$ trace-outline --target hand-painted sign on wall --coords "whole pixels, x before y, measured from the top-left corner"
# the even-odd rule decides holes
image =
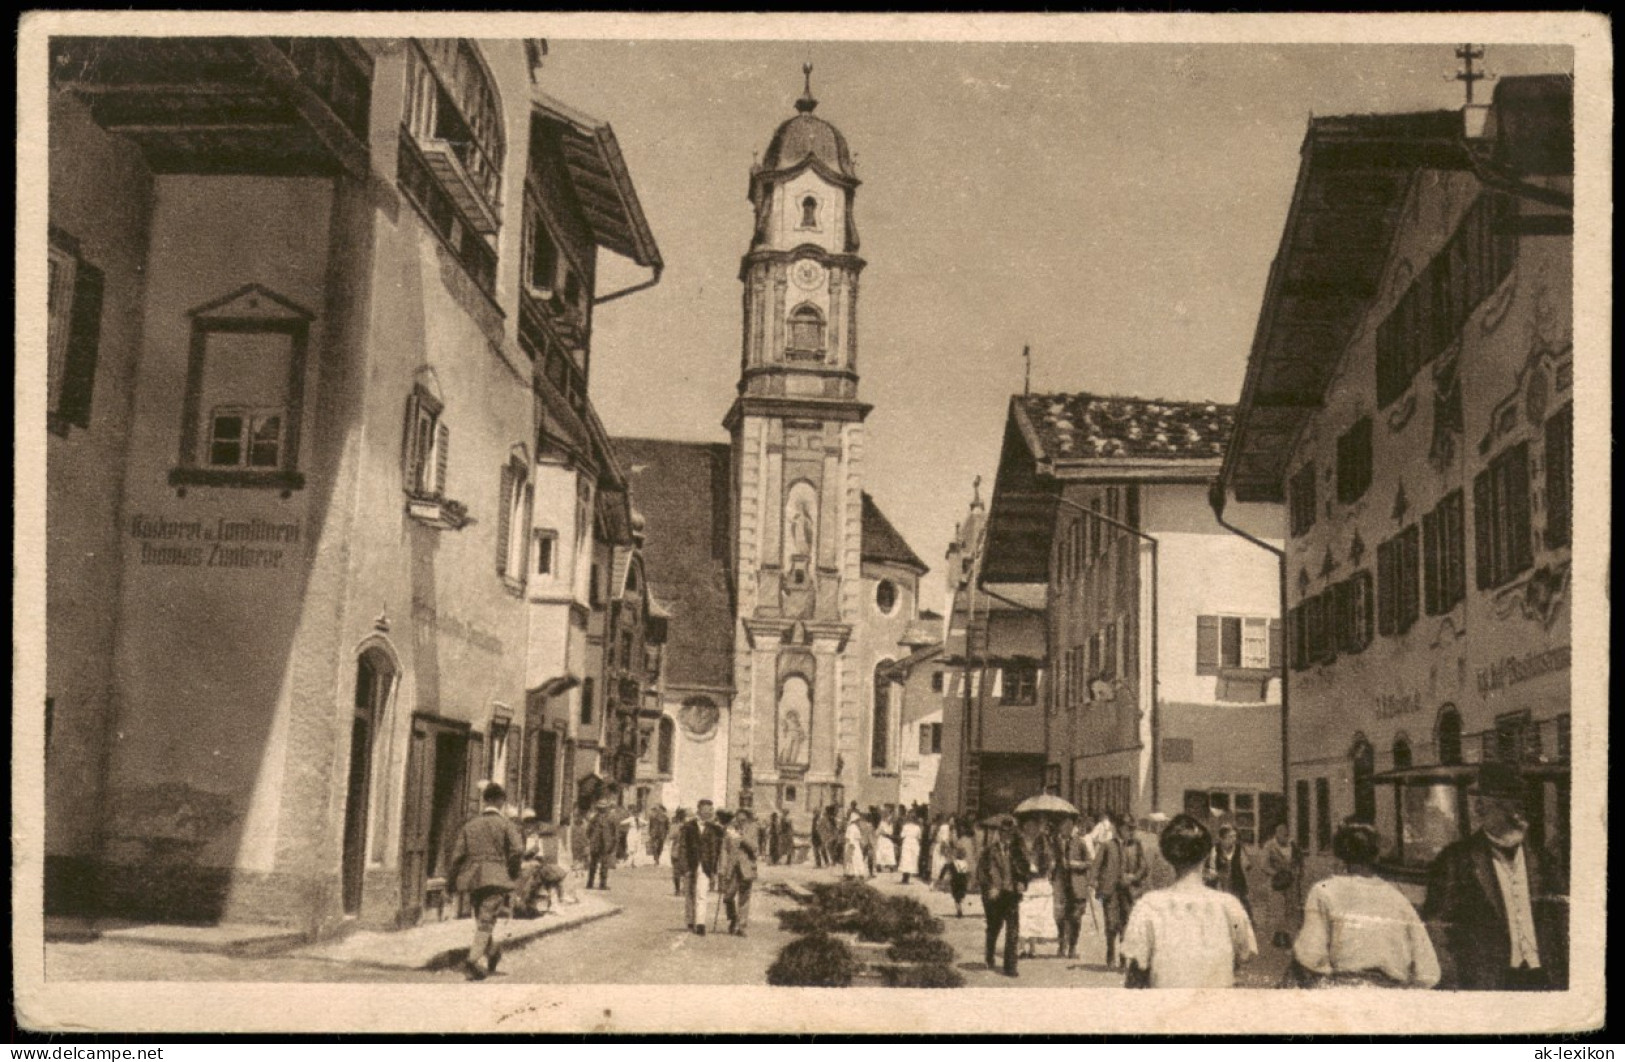
[[[175,520],[137,512],[129,521],[128,536],[140,543],[139,563],[146,566],[252,569],[281,569],[290,556],[283,547],[300,543],[302,539],[302,522],[296,521],[280,523],[253,518],[245,520],[215,519]]]
[[[1528,654],[1522,657],[1508,657],[1477,671],[1477,684],[1481,695],[1537,678],[1552,672],[1571,668],[1571,647],[1566,645]]]

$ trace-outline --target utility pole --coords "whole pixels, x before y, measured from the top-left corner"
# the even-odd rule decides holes
[[[1469,106],[1474,105],[1474,84],[1482,80],[1492,80],[1497,76],[1482,70],[1475,70],[1474,63],[1484,59],[1485,51],[1484,47],[1470,44],[1461,44],[1455,50],[1455,56],[1463,63],[1463,68],[1447,79],[1463,82],[1465,86],[1465,103]]]

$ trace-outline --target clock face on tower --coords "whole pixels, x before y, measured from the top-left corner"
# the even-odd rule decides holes
[[[797,287],[803,290],[810,291],[817,289],[822,283],[824,279],[824,270],[820,263],[812,259],[804,258],[795,262],[791,268],[791,276]]]

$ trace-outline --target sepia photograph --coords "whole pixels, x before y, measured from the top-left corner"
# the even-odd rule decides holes
[[[16,1024],[37,1031],[1455,1034],[1580,1031],[1603,1022],[1606,864],[1612,77],[1608,21],[1588,16],[1021,16],[207,15],[52,11],[23,17],[20,56],[13,800]]]

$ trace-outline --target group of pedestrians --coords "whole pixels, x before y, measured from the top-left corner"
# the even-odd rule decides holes
[[[745,936],[749,925],[752,895],[758,875],[762,836],[750,810],[718,811],[711,800],[700,800],[691,818],[683,808],[677,811],[673,819],[672,876],[675,893],[683,897],[686,928],[692,933],[703,937],[725,910],[730,935]],[[712,895],[719,899],[713,912]]]

